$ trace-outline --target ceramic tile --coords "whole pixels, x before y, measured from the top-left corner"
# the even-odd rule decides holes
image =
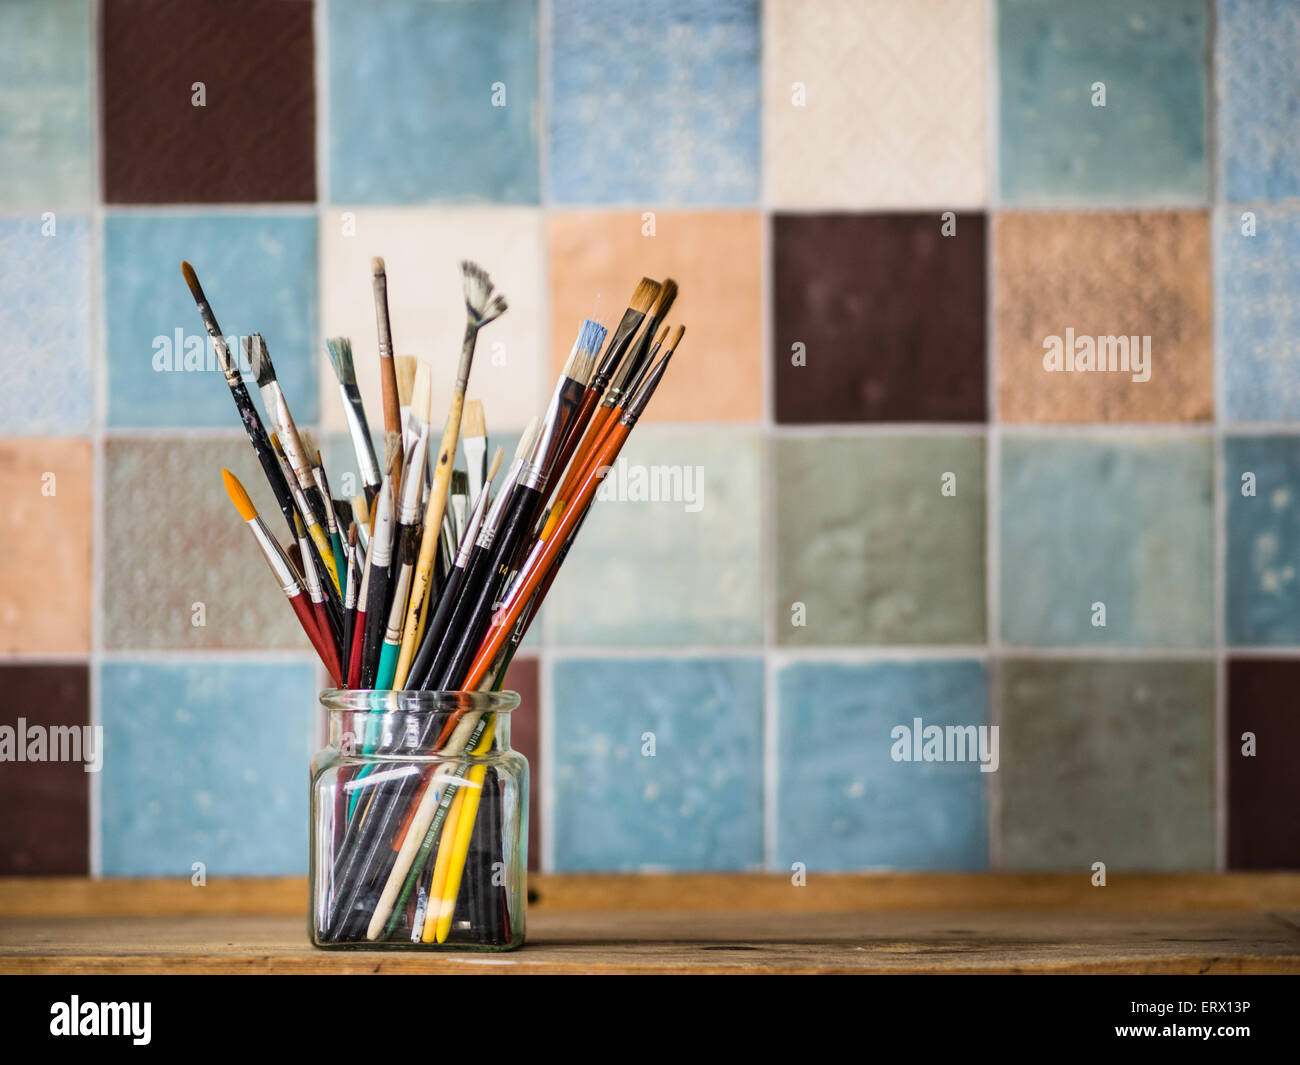
[[[795,663],[778,671],[778,781],[776,869],[784,872],[800,861],[810,876],[824,870],[895,869],[985,869],[988,863],[987,788],[996,767],[991,733],[984,731],[985,763],[995,769],[981,772],[978,729],[988,726],[985,670],[977,661],[946,661],[879,664]],[[953,739],[952,761],[918,760],[927,727],[961,729],[962,751]]]
[[[983,421],[986,415],[985,352],[985,219],[981,214],[953,217],[950,237],[939,215],[777,215],[773,221],[774,389],[778,422],[904,421]]]
[[[776,493],[775,634],[782,645],[975,644],[985,640],[985,467],[983,439],[977,436],[909,436],[853,436],[777,438],[771,442],[769,461],[774,462]]]
[[[1000,184],[1004,202],[1178,203],[1203,202],[1209,193],[1206,136],[1208,33],[1206,0],[1097,0],[1084,6],[1066,0],[999,0],[997,33],[1000,68]]]
[[[807,0],[801,3],[770,3],[764,6],[764,165],[769,200],[780,207],[974,207],[986,203],[985,101],[988,60],[987,8],[984,0]]]
[[[761,218],[756,212],[669,212],[568,212],[551,214],[548,219],[551,317],[551,364],[556,374],[563,367],[583,319],[596,314],[611,330],[616,327],[641,276],[675,279],[681,291],[668,316],[669,323],[685,325],[686,333],[680,352],[642,421],[756,421],[762,414],[762,347]]]
[[[1212,326],[1208,215],[1200,211],[1166,211],[1145,213],[1016,213],[999,215],[995,222],[995,295],[999,418],[1011,422],[1206,422],[1213,417]],[[1097,370],[1099,354],[1105,354],[1105,370]],[[1079,357],[1066,361],[1066,347]],[[1143,356],[1134,360],[1140,343]]]
[[[548,767],[556,871],[744,870],[758,868],[762,860],[763,774],[762,764],[763,668],[760,659],[564,659],[553,665],[553,761]]]
[[[108,378],[108,424],[113,427],[239,427],[237,413],[190,293],[179,270],[182,259],[192,263],[220,325],[243,361],[238,338],[261,331],[297,423],[308,425],[317,421],[317,365],[325,360],[315,337],[317,288],[316,220],[307,214],[130,214],[112,214],[105,220],[104,253]],[[257,393],[255,382],[244,372],[251,393]]]
[[[552,7],[549,131],[550,198],[568,204],[630,203],[748,205],[759,201],[760,39],[758,0],[719,0],[703,5],[685,0],[556,0]]]
[[[1215,665],[1209,661],[1154,661],[1008,660],[1002,664],[999,714],[1002,865],[1008,869],[1069,871],[1091,877],[1093,862],[1104,862],[1110,874],[1120,870],[1213,870],[1215,862]]]
[[[1206,648],[1213,644],[1212,533],[1212,441],[1135,436],[1075,439],[1003,436],[1001,444],[1001,640],[1014,645],[1049,647],[1102,645],[1133,648]]]
[[[0,441],[0,496],[5,502],[0,530],[7,548],[0,555],[0,654],[85,653],[91,640],[93,451],[89,441],[43,437]]]
[[[311,665],[222,662],[162,664],[114,660],[99,667],[106,754],[100,792],[102,865],[105,876],[192,876],[199,861],[207,877],[305,874],[307,870],[308,795],[307,774],[314,743],[315,676]]]
[[[1293,753],[1300,744],[1300,719],[1294,712],[1294,693],[1300,680],[1300,661],[1265,659],[1229,659],[1227,676],[1228,712],[1226,743],[1227,781],[1227,864],[1230,869],[1300,869],[1300,835],[1296,834],[1294,813],[1300,800],[1300,780],[1295,771]]]
[[[328,7],[330,104],[330,196],[335,203],[397,204],[438,200],[537,203],[539,163],[538,17],[536,0],[482,0],[429,3],[424,0],[385,0],[363,3],[334,1]]]

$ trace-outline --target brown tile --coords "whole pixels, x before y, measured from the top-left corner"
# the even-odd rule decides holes
[[[1012,422],[1175,422],[1210,420],[1213,416],[1211,289],[1208,215],[1200,210],[1131,213],[1101,212],[1004,213],[997,217],[994,242],[999,419]],[[1049,372],[1044,366],[1046,337],[1065,338],[1070,328],[1076,337],[1151,337],[1150,380],[1139,382],[1126,372]]]
[[[0,801],[7,815],[0,819],[0,875],[86,875],[89,871],[89,804],[91,775],[86,771],[86,750],[68,752],[80,754],[82,761],[7,761],[0,773]],[[20,717],[26,734],[36,727],[46,730],[44,753],[49,758],[52,727],[81,729],[89,723],[89,670],[85,664],[0,665],[0,691],[4,692],[4,710],[0,712],[0,725],[14,729],[16,743]],[[73,742],[67,732],[60,734],[60,745]],[[30,738],[25,749],[32,750]]]
[[[551,362],[556,373],[564,365],[582,319],[594,314],[614,329],[640,277],[674,278],[681,290],[667,320],[687,327],[680,353],[648,409],[646,420],[679,422],[710,421],[731,422],[757,420],[762,414],[761,353],[761,222],[757,212],[656,212],[653,236],[644,236],[641,212],[566,212],[550,216]]]
[[[106,201],[116,203],[311,201],[315,199],[315,116],[313,4],[304,0],[117,0],[101,9],[104,180]],[[203,82],[206,104],[199,108],[193,104],[195,82]]]
[[[1226,741],[1228,776],[1228,867],[1234,869],[1300,869],[1300,834],[1296,826],[1296,811],[1300,806],[1300,777],[1295,770],[1295,751],[1300,748],[1300,716],[1295,713],[1295,693],[1300,684],[1300,660],[1235,659],[1228,663],[1228,727]],[[1244,732],[1254,735],[1255,755],[1243,755]]]
[[[534,871],[541,868],[540,830],[542,817],[541,803],[540,704],[539,663],[535,657],[513,659],[506,675],[505,689],[518,692],[521,698],[520,706],[511,716],[511,746],[528,760],[530,773],[529,803],[530,809],[528,832],[528,869]]]
[[[0,536],[5,546],[0,553],[0,653],[81,653],[90,649],[92,577],[91,568],[93,449],[88,440],[33,438],[0,442]]]
[[[986,409],[985,366],[985,217],[977,214],[957,217],[954,235],[944,236],[939,212],[922,215],[787,215],[773,219],[774,349],[775,406],[777,421],[789,423],[876,421],[983,421]]]

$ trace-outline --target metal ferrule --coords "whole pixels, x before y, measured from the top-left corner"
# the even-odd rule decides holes
[[[460,543],[460,548],[454,560],[454,565],[462,569],[467,566],[484,513],[487,507],[489,497],[488,484],[480,492],[468,519],[463,537]]]
[[[392,504],[391,491],[381,491],[376,519],[371,551],[373,558],[373,565],[387,569],[392,560],[393,536]]]
[[[649,400],[661,381],[673,352],[671,349],[648,370],[636,392],[626,404],[620,420],[621,424],[630,428],[634,425],[643,412]]]
[[[501,490],[493,501],[485,519],[482,523],[476,544],[485,548],[491,547],[506,504],[518,479],[526,465],[523,460],[516,459],[512,464]]]
[[[356,409],[348,387],[340,383],[339,388],[342,399],[345,416],[358,460],[361,475],[364,483],[371,486],[380,485],[382,478],[373,447]]]
[[[279,543],[273,536],[259,517],[256,516],[247,522],[264,555],[268,564],[286,597],[290,597],[301,592],[301,584],[290,560]]]
[[[406,603],[413,569],[408,565],[403,565],[400,569],[387,625],[384,636],[384,641],[391,644],[400,643],[406,612]]]
[[[355,557],[349,560],[346,573],[346,591],[344,603],[344,609],[349,610],[355,609],[358,601],[357,595],[359,582],[358,577],[359,572]]]
[[[543,427],[533,448],[528,462],[519,477],[520,483],[528,487],[544,492],[565,437],[576,415],[586,389],[580,382],[566,376],[561,378],[553,394],[545,416]]]
[[[398,523],[402,525],[413,525],[417,521],[423,478],[423,468],[425,464],[428,444],[428,430],[426,425],[421,431],[403,466],[403,474],[401,486],[401,500],[398,510]]]
[[[312,545],[309,537],[299,537],[298,541],[303,563],[304,576],[309,596],[313,603],[323,603],[325,598],[321,582],[312,555]]]
[[[323,499],[326,518],[326,526],[329,534],[336,534],[340,531],[330,494],[328,490],[323,471],[320,467],[312,467],[313,480]],[[343,539],[343,549],[346,556],[347,546],[346,539]]]

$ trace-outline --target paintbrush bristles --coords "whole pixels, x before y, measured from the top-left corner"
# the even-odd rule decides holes
[[[189,261],[182,261],[181,267],[183,276],[195,300],[206,302],[204,294],[195,272]]]
[[[538,430],[540,419],[534,415],[520,439],[514,456],[516,461],[524,461],[533,447]]]
[[[389,431],[385,435],[385,450],[384,467],[386,474],[391,476],[395,463],[400,460],[402,453],[401,433]]]
[[[413,416],[421,423],[428,423],[431,412],[432,388],[432,373],[429,364],[423,362],[419,362],[415,373],[413,386],[408,405]]]
[[[255,333],[243,340],[244,351],[250,367],[259,388],[265,387],[276,380],[276,374],[263,338],[260,333]]]
[[[298,434],[308,462],[314,466],[323,466],[323,461],[321,453],[316,444],[313,433],[307,429],[300,429]]]
[[[326,339],[327,353],[335,374],[340,384],[349,387],[356,385],[356,376],[350,339],[345,337],[336,337]]]
[[[478,400],[471,400],[466,403],[463,414],[462,427],[462,438],[486,437],[486,425],[484,408],[482,402]]]
[[[466,260],[460,263],[462,273],[465,300],[470,319],[475,325],[480,327],[500,316],[508,308],[503,295],[494,294],[494,285],[486,271],[479,264]]]
[[[223,481],[229,497],[242,518],[246,521],[251,521],[257,517],[257,511],[243,486],[236,476],[227,469],[223,467],[222,472]]]
[[[497,474],[503,461],[504,453],[504,447],[498,446],[495,452],[486,477],[485,484],[490,484]]]
[[[372,276],[376,277],[385,275],[385,264],[383,258],[377,256],[372,258],[371,263]]]
[[[412,395],[420,365],[428,366],[414,356],[405,355],[395,357],[395,369],[400,405],[409,407],[412,403]]]
[[[632,309],[646,314],[661,292],[661,285],[648,277],[643,277],[638,284],[628,307]]]

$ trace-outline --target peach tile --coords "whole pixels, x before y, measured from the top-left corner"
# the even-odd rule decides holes
[[[1203,211],[1163,211],[1159,212],[1005,213],[995,218],[994,240],[999,419],[1008,422],[1191,422],[1213,418],[1212,329],[1209,217]],[[1044,364],[1051,336],[1065,344],[1072,329],[1076,351],[1085,352],[1084,338],[1113,337],[1150,337],[1149,381],[1135,381],[1133,372],[1086,370],[1049,371]]]
[[[757,212],[655,212],[653,237],[644,235],[642,212],[566,212],[550,216],[551,364],[556,373],[562,367],[582,319],[595,313],[611,330],[616,326],[640,277],[673,278],[681,288],[667,321],[685,325],[687,331],[680,353],[648,410],[647,420],[665,422],[733,422],[759,419],[762,408],[761,333],[761,218]]]
[[[0,530],[5,547],[0,553],[0,653],[76,653],[89,651],[91,639],[93,447],[88,440],[43,438],[0,442],[0,499],[4,500]]]
[[[543,406],[545,391],[542,224],[539,210],[523,208],[393,208],[339,207],[321,211],[320,233],[322,337],[347,336],[352,339],[360,386],[372,432],[382,432],[382,411],[370,262],[376,254],[385,258],[393,338],[398,354],[416,355],[432,362],[434,423],[441,426],[448,404],[465,327],[465,311],[458,262],[468,257],[484,267],[509,303],[509,311],[481,331],[467,395],[483,400],[490,433],[522,429]],[[322,351],[320,368],[322,420],[328,428],[346,429],[335,377]],[[354,235],[344,235],[344,214],[353,215]]]

